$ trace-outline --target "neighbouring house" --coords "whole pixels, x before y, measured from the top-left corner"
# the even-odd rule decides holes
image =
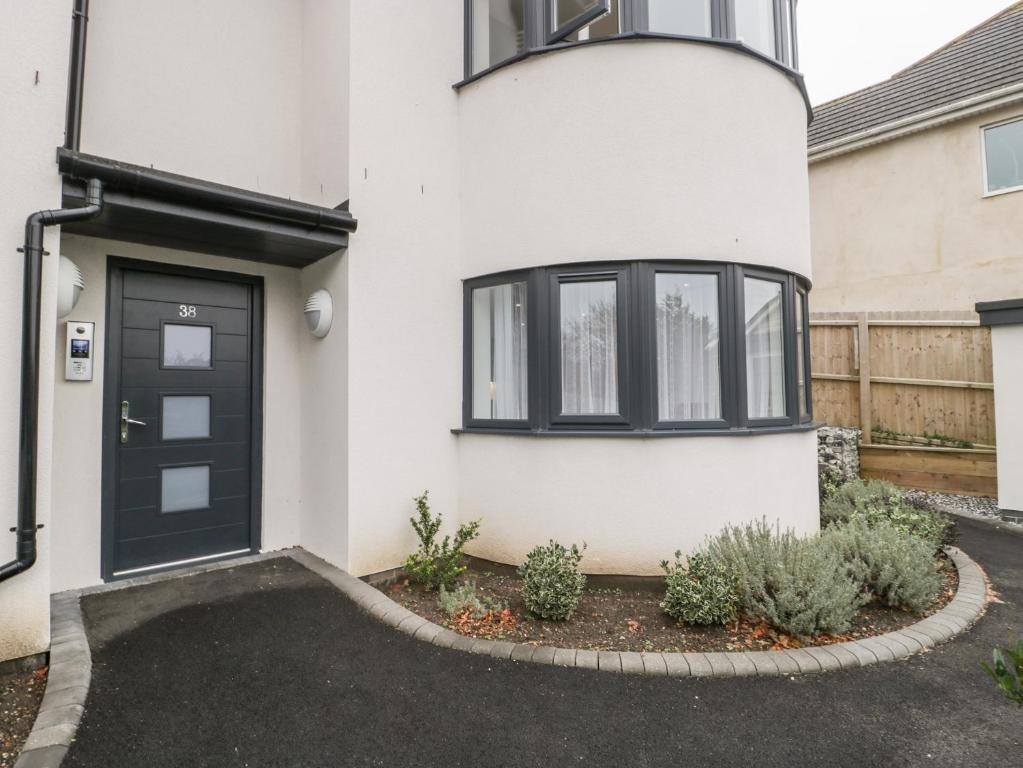
[[[359,576],[394,568],[413,549],[412,498],[426,489],[448,523],[484,518],[472,555],[512,564],[548,538],[587,544],[585,566],[590,572],[651,574],[675,548],[690,549],[723,526],[761,516],[804,532],[817,529],[816,441],[808,386],[809,207],[805,150],[810,109],[796,63],[795,0],[430,0],[219,0],[71,0],[25,4],[0,26],[0,115],[4,176],[0,222],[10,252],[2,267],[7,356],[23,360],[1,374],[3,529],[0,592],[0,660],[46,649],[50,593],[238,554],[300,546]]]
[[[966,431],[984,421],[989,442],[998,444],[998,488],[1001,505],[1008,510],[1023,510],[1023,446],[1017,438],[1023,431],[1023,375],[1018,366],[1023,350],[1017,298],[1023,297],[1023,3],[1017,3],[885,81],[816,107],[808,142],[814,282],[812,308],[815,318],[838,323],[850,313],[868,313],[884,322],[906,320],[905,347],[891,350],[888,370],[880,372],[894,417],[921,424],[955,424]],[[984,325],[999,325],[992,337],[994,408],[990,406],[992,356],[983,335],[962,327],[977,323],[976,307]],[[893,383],[916,360],[923,361],[912,375],[923,384]],[[885,344],[878,336],[860,342],[858,352]],[[959,360],[938,367],[933,363],[959,348]],[[935,394],[940,379],[952,379],[945,398]],[[890,465],[908,478],[920,467]],[[920,419],[905,416],[931,407]],[[837,383],[817,382],[837,392]],[[920,329],[929,322],[936,326],[929,332]]]

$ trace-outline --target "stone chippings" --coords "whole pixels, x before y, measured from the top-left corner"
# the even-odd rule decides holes
[[[51,644],[47,685],[34,726],[16,763],[14,768],[55,768],[60,765],[76,733],[82,714],[91,679],[91,654],[76,593],[55,596],[51,602]]]
[[[418,639],[438,646],[520,663],[533,663],[595,670],[610,673],[670,677],[744,677],[804,674],[835,671],[902,659],[946,641],[967,629],[985,610],[987,589],[983,571],[959,549],[948,547],[948,554],[959,571],[960,585],[956,597],[942,610],[905,629],[872,638],[833,645],[779,651],[691,653],[643,653],[562,649],[464,637],[414,615],[399,606],[378,590],[301,550],[293,550],[291,556],[332,583],[367,611],[382,621]]]
[[[819,467],[827,466],[836,472],[845,483],[858,479],[860,465],[858,448],[862,430],[854,428],[830,427],[823,427],[818,430],[818,461]]]

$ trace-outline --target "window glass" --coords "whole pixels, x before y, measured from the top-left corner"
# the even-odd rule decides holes
[[[554,9],[554,29],[559,29],[565,26],[583,14],[601,5],[603,0],[552,0]]]
[[[208,326],[186,325],[166,323],[163,327],[163,343],[162,362],[164,367],[181,368],[212,368],[212,328]]]
[[[784,49],[782,61],[795,69],[795,59],[794,50],[795,42],[793,10],[792,0],[782,0],[781,4],[782,24],[782,28],[784,31]]]
[[[161,512],[175,512],[198,509],[204,509],[210,507],[210,465],[199,465],[198,466],[163,468],[161,472]]]
[[[807,379],[805,346],[807,338],[806,315],[806,294],[797,291],[795,306],[797,374],[798,397],[801,416],[809,416],[809,383]]]
[[[776,56],[775,37],[774,4],[773,0],[735,0],[735,17],[736,37],[747,45],[772,57]]]
[[[501,62],[523,51],[525,47],[523,0],[472,0],[472,73],[475,74]]]
[[[472,356],[473,397],[472,414],[477,419],[526,420],[528,415],[527,291],[525,281],[472,290],[473,351]]]
[[[560,319],[561,383],[562,413],[566,415],[609,415],[619,413],[618,391],[617,286],[615,279],[602,281],[568,282],[560,284]]]
[[[161,420],[163,440],[192,439],[210,438],[210,396],[176,396],[167,395],[162,398],[162,409]]]
[[[712,32],[711,0],[649,0],[648,10],[650,31],[671,34],[710,37]]]
[[[717,275],[658,273],[656,277],[656,322],[658,415],[659,421],[682,421],[721,419],[720,353],[719,336],[718,281]]]
[[[778,282],[746,277],[744,281],[747,394],[748,417],[752,419],[785,417],[786,413],[785,400],[784,326],[783,319],[783,285]]]
[[[620,0],[610,0],[607,12],[585,26],[565,36],[563,40],[572,42],[590,40],[619,34],[621,30]],[[573,2],[569,5],[583,7],[583,11],[599,5],[601,3]],[[571,20],[571,17],[565,22],[558,22],[559,27]],[[563,6],[559,4],[559,9]]]
[[[1023,119],[1017,121],[985,129],[984,135],[987,172],[987,191],[991,192],[1023,186]]]

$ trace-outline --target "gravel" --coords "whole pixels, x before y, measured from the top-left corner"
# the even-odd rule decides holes
[[[923,502],[939,510],[947,513],[972,517],[998,520],[1002,520],[1002,512],[999,507],[997,499],[982,497],[918,490],[908,490],[905,495],[912,500]]]

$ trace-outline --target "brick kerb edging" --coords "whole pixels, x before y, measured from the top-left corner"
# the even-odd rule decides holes
[[[503,659],[559,666],[591,669],[621,674],[636,674],[664,677],[726,677],[795,675],[861,667],[905,658],[947,641],[968,629],[984,612],[988,597],[986,580],[982,569],[957,547],[945,547],[946,552],[959,572],[959,588],[952,601],[936,613],[906,628],[874,637],[831,645],[778,651],[655,653],[575,650],[466,637],[433,623],[398,604],[379,590],[301,549],[288,551],[291,557],[335,586],[364,610],[381,621],[416,639],[442,647]]]
[[[51,598],[51,642],[48,679],[39,711],[31,732],[16,763],[14,768],[57,768],[63,759],[77,730],[83,712],[91,678],[92,659],[79,604],[79,596],[75,593],[65,593]]]

